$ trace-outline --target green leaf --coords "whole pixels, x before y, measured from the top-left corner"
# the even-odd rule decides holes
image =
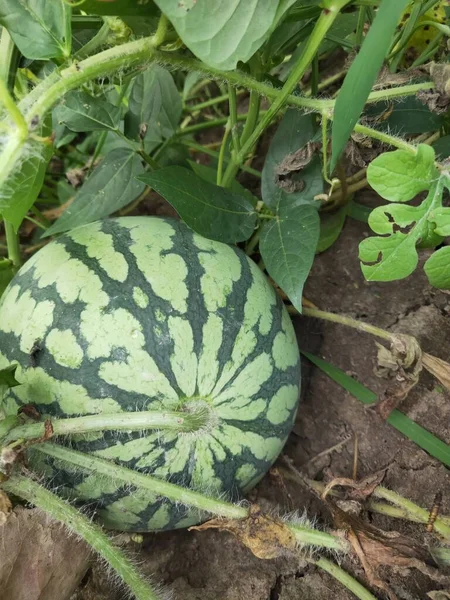
[[[10,260],[6,259],[0,259],[0,298],[14,276],[15,272],[14,268]]]
[[[128,111],[125,117],[125,135],[137,139],[142,135],[142,127],[148,127],[145,136],[145,141],[156,144],[172,136],[177,129],[182,112],[182,100],[170,72],[158,65],[153,65],[148,69],[135,78],[128,102]]]
[[[152,0],[148,0],[144,1],[140,0],[85,0],[81,6],[82,10],[89,14],[123,16],[150,16],[158,14],[158,9]]]
[[[406,437],[445,465],[450,466],[450,446],[440,440],[431,433],[413,421],[406,415],[395,408],[390,414],[386,421]],[[367,405],[373,404],[377,399],[377,395],[371,390],[364,386],[337,367],[322,359],[307,352],[302,351],[302,354],[325,373],[334,381],[340,385],[357,399]]]
[[[415,155],[403,150],[383,153],[371,162],[367,170],[367,178],[372,188],[381,196],[389,201],[406,202],[410,200],[420,192],[429,189],[431,181],[436,178],[437,171],[434,165],[435,151],[428,145],[420,144]]]
[[[203,179],[213,184],[216,184],[216,179],[217,173],[215,169],[205,165],[201,164],[195,162],[190,160],[189,164],[193,171]],[[254,208],[259,200],[248,190],[243,186],[234,178],[230,187],[231,191],[239,195],[246,197]]]
[[[353,62],[346,76],[336,101],[333,118],[332,137],[332,156],[330,168],[334,169],[338,159],[362,111],[391,43],[393,35],[403,12],[410,0],[382,0],[372,24],[365,38],[360,51]]]
[[[450,236],[450,208],[441,206],[430,212],[429,221],[435,224],[435,232],[443,237]],[[447,186],[450,190],[450,179],[447,178]]]
[[[44,233],[44,237],[65,231],[103,218],[126,206],[142,193],[145,186],[135,178],[145,171],[139,156],[129,149],[120,148],[110,152],[95,169],[90,177],[79,190],[73,202],[62,216]]]
[[[138,139],[145,133],[144,140],[147,153],[149,152],[164,140],[173,136],[177,129],[182,112],[182,101],[171,74],[165,68],[153,64],[149,69],[135,78],[131,92],[128,105],[129,109],[125,117],[125,135],[131,138]]]
[[[239,61],[247,62],[261,46],[289,7],[294,4],[295,0],[227,0],[186,0],[182,2],[178,0],[155,0],[160,9],[165,13],[188,48],[207,65],[224,70],[235,69]]]
[[[359,256],[362,262],[361,268],[367,280],[378,281],[388,281],[405,278],[413,272],[418,263],[417,246],[424,248],[437,246],[442,240],[439,229],[433,221],[436,211],[442,208],[443,189],[450,186],[450,179],[445,171],[439,172],[434,165],[434,150],[426,145],[420,144],[415,155],[402,150],[382,154],[372,162],[368,169],[368,180],[372,187],[383,197],[391,201],[396,199],[399,203],[378,207],[372,211],[368,222],[373,231],[383,237],[371,237],[364,240],[359,247]],[[423,190],[429,190],[426,199],[418,206],[403,205]]]
[[[48,163],[53,154],[53,146],[49,143],[32,142],[30,157],[25,160],[21,166],[18,172],[14,173],[11,178],[4,187],[4,192],[0,201],[0,212],[5,220],[9,221],[17,231],[27,213],[38,197],[42,187]],[[48,118],[37,134],[43,136],[48,136],[51,130],[50,123],[50,118]]]
[[[418,206],[406,206],[402,204],[395,204],[377,207],[371,214],[369,218],[369,225],[374,232],[384,237],[371,237],[362,241],[359,247],[359,257],[362,262],[361,268],[366,279],[370,281],[390,281],[407,277],[415,270],[418,260],[416,245],[431,238],[433,246],[443,239],[435,237],[433,224],[429,220],[432,211],[441,204],[444,184],[443,179],[439,179],[432,182],[427,198]]]
[[[440,289],[450,289],[450,247],[446,246],[434,252],[424,265],[424,270],[431,285]]]
[[[20,383],[15,377],[15,375],[18,365],[12,365],[0,370],[0,393],[3,388],[9,389],[20,385]]]
[[[71,50],[71,40],[70,21],[71,9],[68,3],[61,0],[0,0],[0,24],[6,28],[20,51],[26,58],[43,60],[53,58],[69,58]]]
[[[300,154],[308,142],[314,140],[317,133],[311,115],[306,115],[297,110],[288,110],[282,120],[271,142],[262,173],[261,192],[264,203],[275,210],[280,203],[286,203],[292,206],[308,203],[318,205],[313,197],[323,192],[323,182],[319,157],[313,157],[311,161],[306,167],[295,170],[296,164],[295,156]],[[283,173],[290,168],[294,169],[287,174]]]
[[[432,146],[436,153],[437,158],[440,160],[444,160],[450,157],[450,134],[439,139],[432,144]]]
[[[322,213],[320,216],[320,235],[316,250],[316,253],[320,253],[331,247],[339,237],[343,228],[349,208],[348,206],[345,206],[332,213]]]
[[[349,206],[348,216],[355,220],[362,222],[367,223],[372,209],[367,206],[361,204],[354,201],[352,201]]]
[[[444,124],[444,117],[433,112],[415,96],[409,96],[394,104],[387,102],[380,102],[368,105],[365,111],[365,118],[376,118],[376,128],[383,131],[392,131],[399,135],[424,133],[437,130]],[[384,117],[385,113],[389,116]]]
[[[59,125],[64,125],[73,132],[84,132],[109,129],[117,131],[121,116],[121,108],[99,98],[92,97],[84,92],[76,91],[65,95],[61,104],[57,106],[54,112],[55,119]]]
[[[302,292],[304,284],[312,265],[319,237],[320,223],[317,208],[311,205],[304,204],[290,206],[284,205],[280,206],[277,216],[264,223],[261,234],[259,248],[266,267],[270,275],[288,296],[292,303],[300,313],[302,309]]]
[[[244,197],[206,181],[191,171],[182,167],[168,167],[143,175],[138,178],[151,187],[167,200],[175,209],[188,226],[198,233],[206,237],[227,243],[234,243],[247,240],[254,231],[256,220],[256,214],[250,202]]]

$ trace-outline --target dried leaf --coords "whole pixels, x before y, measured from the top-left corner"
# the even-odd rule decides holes
[[[445,361],[427,353],[423,353],[422,358],[423,367],[433,375],[450,391],[450,364]]]
[[[377,374],[384,377],[389,376],[393,377],[393,382],[389,385],[380,401],[377,404],[376,408],[377,412],[383,420],[386,420],[390,414],[406,397],[412,388],[418,383],[420,374],[423,368],[422,361],[422,351],[418,342],[413,336],[402,334],[397,334],[392,336],[392,340],[390,350],[377,343],[378,349],[378,364],[379,368]]]
[[[275,181],[277,186],[289,193],[301,191],[305,186],[305,181],[290,176],[301,172],[305,167],[309,165],[317,150],[321,147],[321,143],[317,142],[308,142],[307,144],[295,152],[287,155],[284,158],[274,169]]]
[[[227,531],[233,534],[259,558],[264,559],[272,559],[284,555],[288,552],[294,552],[296,545],[295,538],[289,529],[283,522],[268,515],[262,513],[260,507],[256,505],[251,505],[248,518],[240,520],[213,519],[199,526],[192,527],[188,530],[197,530],[218,529],[222,531]]]
[[[4,526],[12,510],[12,505],[10,500],[8,496],[0,489],[0,527]]]
[[[396,532],[385,532],[363,521],[359,518],[344,512],[335,505],[331,505],[335,526],[347,532],[347,537],[362,564],[370,583],[384,590],[392,600],[396,598],[395,594],[389,588],[386,583],[378,577],[377,572],[378,567],[388,567],[398,571],[408,568],[415,568],[435,581],[448,585],[450,581],[450,577],[442,574],[436,568],[436,564],[428,551],[413,540]]]
[[[441,590],[437,590],[435,591],[431,591],[427,593],[427,596],[433,600],[449,600],[450,598],[450,593],[449,591]]]
[[[352,500],[361,501],[367,499],[380,484],[383,481],[387,468],[386,468],[376,472],[358,481],[356,481],[350,478],[335,478],[327,484],[322,494],[322,499],[326,499],[327,496],[332,489],[337,486],[349,487],[353,490],[348,494],[348,498]]]
[[[38,509],[28,510],[18,506],[13,512],[1,530],[0,559],[0,594],[2,598],[13,600],[68,600],[78,585],[88,568],[91,554],[87,545],[75,537],[68,535],[67,531],[61,524],[54,521]]]

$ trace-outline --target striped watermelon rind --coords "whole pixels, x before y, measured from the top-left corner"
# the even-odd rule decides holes
[[[16,377],[23,384],[8,391],[1,404],[6,415],[15,414],[21,405],[33,403],[42,415],[59,417],[146,410],[188,410],[201,405],[209,407],[210,423],[197,432],[181,433],[173,431],[107,432],[73,436],[66,443],[77,449],[209,494],[226,494],[234,498],[256,485],[279,454],[292,428],[299,398],[300,359],[294,330],[286,309],[258,267],[239,249],[199,237],[180,221],[151,217],[126,217],[98,222],[77,228],[47,245],[31,258],[13,279],[0,302],[0,368],[18,362]],[[58,487],[58,493],[95,506],[103,523],[109,528],[133,531],[170,529],[192,525],[200,519],[186,507],[78,469],[35,452],[31,455],[34,468]]]

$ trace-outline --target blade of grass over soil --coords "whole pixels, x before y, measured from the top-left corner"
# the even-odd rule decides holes
[[[445,465],[450,467],[450,445],[446,444],[424,428],[413,421],[406,415],[395,408],[386,420],[388,423],[432,456],[437,459]],[[303,355],[332,379],[362,403],[368,405],[374,404],[378,397],[374,392],[357,381],[334,365],[308,352],[301,351]]]

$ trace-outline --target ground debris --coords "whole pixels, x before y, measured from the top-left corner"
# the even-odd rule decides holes
[[[262,559],[273,559],[294,551],[296,547],[295,537],[290,530],[282,521],[271,516],[263,513],[258,505],[252,505],[249,510],[249,514],[248,518],[240,520],[213,519],[199,526],[192,527],[188,530],[197,530],[202,531],[208,529],[217,529],[230,532],[235,536],[246,546],[250,549],[255,556]]]
[[[28,510],[18,506],[11,514],[5,525],[1,528],[0,561],[0,592],[1,598],[13,600],[68,600],[89,567],[91,552],[86,544],[77,538],[68,535],[64,526],[52,520],[39,509]]]
[[[406,569],[415,568],[433,580],[446,585],[450,585],[450,577],[440,572],[430,553],[413,539],[396,532],[385,532],[363,521],[358,517],[343,511],[335,504],[329,504],[332,512],[335,525],[338,529],[345,532],[346,537],[363,567],[370,585],[383,590],[391,600],[396,600],[397,596],[379,576],[377,571],[381,567],[387,567],[401,574]]]

